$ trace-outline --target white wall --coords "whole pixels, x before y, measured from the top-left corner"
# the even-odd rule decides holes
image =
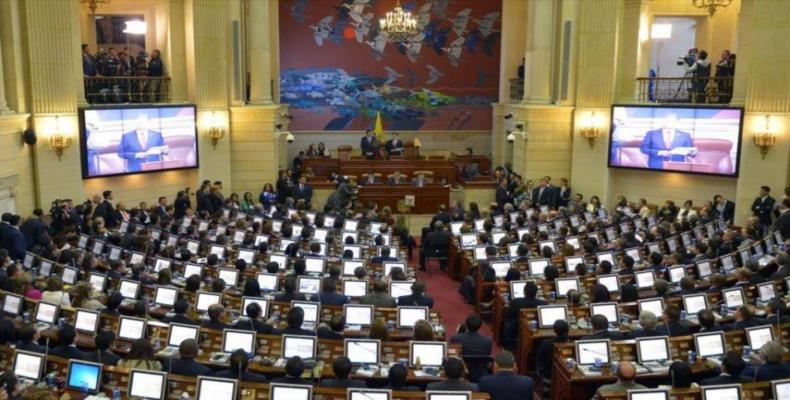
[[[655,69],[658,65],[660,68],[659,76],[664,77],[682,77],[685,72],[684,67],[676,65],[678,58],[686,55],[689,49],[695,47],[697,21],[692,17],[655,17],[653,23],[656,24],[672,24],[671,38],[667,39],[652,39],[650,69]],[[644,71],[646,77],[648,71]]]

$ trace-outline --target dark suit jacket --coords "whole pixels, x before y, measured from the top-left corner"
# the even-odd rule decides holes
[[[374,292],[360,298],[360,304],[373,305],[379,307],[383,307],[392,308],[396,307],[396,300],[391,296],[385,293],[379,294]]]
[[[17,341],[15,345],[17,350],[21,350],[40,353],[45,353],[46,351],[45,347],[41,346],[36,343],[32,342],[27,342]]]
[[[699,383],[701,386],[718,385],[731,384],[746,383],[751,381],[741,377],[736,377],[729,375],[720,375],[715,377],[701,380]]]
[[[270,334],[275,330],[272,326],[262,321],[258,320],[240,319],[237,323],[233,325],[233,329],[248,330],[253,330],[258,333],[265,334]]]
[[[497,186],[495,194],[496,201],[500,209],[503,208],[506,203],[510,202],[510,196],[508,190],[500,185],[501,186]]]
[[[194,359],[184,359],[172,357],[163,360],[162,367],[162,371],[178,375],[193,376],[205,376],[210,375],[214,372],[212,369],[195,361]]]
[[[218,321],[212,321],[208,320],[210,321],[203,322],[201,326],[205,328],[213,329],[221,331],[227,328],[231,328],[231,326],[222,322]]]
[[[537,206],[541,206],[556,207],[558,203],[559,196],[554,187],[548,184],[543,190],[541,194],[541,187],[534,188],[532,193],[533,199],[533,203]]]
[[[291,335],[312,336],[316,336],[316,332],[313,331],[300,328],[292,328],[288,327],[283,329],[277,334],[284,335]]]
[[[247,371],[243,371],[241,375],[241,381],[251,382],[266,383],[267,381],[266,376]],[[214,376],[219,378],[234,379],[239,379],[239,375],[237,371],[225,370],[215,372]]]
[[[662,129],[648,131],[642,141],[640,147],[640,151],[648,156],[648,163],[647,167],[653,169],[659,169],[663,168],[663,162],[668,161],[674,161],[681,162],[685,161],[685,156],[680,155],[670,156],[659,156],[657,152],[661,151],[670,150],[677,147],[693,147],[693,142],[689,133],[676,130],[672,142],[667,146],[664,142]]]
[[[317,329],[317,337],[320,339],[326,339],[343,340],[344,336],[342,332],[336,332],[329,328],[324,326]]]
[[[470,391],[475,392],[479,391],[478,385],[461,380],[450,379],[446,379],[446,380],[438,382],[429,383],[425,390],[446,391]]]
[[[74,346],[58,346],[49,350],[49,355],[51,355],[67,359],[85,360],[85,353],[81,351]]]
[[[480,391],[489,393],[492,400],[517,400],[532,399],[534,390],[534,381],[529,377],[517,374],[511,371],[504,371],[496,374],[483,377],[478,384]]]
[[[757,366],[748,366],[743,372],[741,376],[751,381],[753,380],[760,381],[770,381],[790,378],[790,363],[784,362],[777,364],[764,364]]]
[[[342,294],[334,292],[335,293],[320,293],[320,297],[318,294],[312,296],[312,301],[320,301],[321,304],[338,305],[342,305],[348,303],[348,298]]]
[[[405,184],[407,183],[407,181],[406,177],[402,176],[400,178],[396,180],[396,179],[397,178],[393,177],[388,178],[388,185]]]
[[[102,351],[94,350],[95,351],[85,352],[84,359],[87,361],[99,363],[99,362],[105,365],[109,365],[116,366],[121,357],[109,351],[105,350]]]
[[[724,220],[725,222],[732,223],[734,218],[735,203],[729,200],[726,200],[722,212],[719,212],[717,207],[714,203],[713,209],[712,207],[714,213],[716,217]]]
[[[780,215],[778,219],[776,227],[784,239],[790,238],[790,211],[786,211]]]
[[[108,228],[114,228],[118,226],[118,219],[113,206],[111,202],[107,200],[103,200],[100,204],[96,206],[95,212],[94,214],[103,218],[105,222],[105,226]]]
[[[197,322],[192,320],[184,315],[178,314],[175,315],[167,319],[166,320],[167,323],[176,323],[192,325],[201,325]]]
[[[16,341],[16,333],[14,321],[8,318],[0,317],[0,344],[12,343],[12,342]]]
[[[476,332],[466,332],[452,336],[450,340],[451,343],[460,343],[462,346],[462,356],[488,356],[491,354],[493,341],[490,337],[482,335]]]
[[[287,376],[276,378],[271,380],[271,383],[280,383],[294,385],[306,385],[313,386],[313,382],[312,380],[297,378]]]
[[[388,155],[402,155],[404,150],[404,143],[401,139],[394,140],[396,139],[389,139],[385,144],[385,148]]]
[[[47,225],[40,218],[36,217],[30,217],[20,226],[20,230],[23,234],[25,238],[26,245],[28,250],[32,248],[34,244],[36,244],[40,235],[47,232]]]
[[[366,382],[362,380],[344,379],[323,379],[320,383],[320,387],[339,388],[367,388]]]
[[[768,195],[764,201],[763,201],[761,197],[756,198],[753,202],[751,209],[753,213],[758,219],[760,224],[765,226],[769,226],[772,222],[772,213],[775,202],[774,198]]]
[[[25,236],[18,228],[9,225],[4,227],[4,232],[2,236],[2,242],[0,242],[0,248],[3,248],[7,250],[10,258],[14,260],[21,260],[24,258],[27,247]]]
[[[691,334],[690,328],[686,325],[680,322],[671,322],[667,324],[661,324],[656,327],[656,331],[661,335],[667,335],[672,337],[677,336],[685,336]],[[669,333],[667,333],[667,325],[669,328]]]
[[[292,196],[295,200],[304,199],[306,203],[310,203],[313,195],[313,190],[311,185],[307,184],[302,188],[300,190],[300,186],[301,185],[297,184],[293,186],[292,192]]]
[[[149,155],[143,158],[135,158],[136,153],[145,151],[153,147],[164,146],[165,143],[161,132],[151,131],[149,130],[147,134],[147,142],[144,147],[139,141],[136,130],[124,133],[118,148],[118,156],[128,161],[127,162],[126,172],[136,172],[141,171],[143,162],[152,162],[161,161],[161,155]]]
[[[606,330],[608,331],[599,331],[582,337],[581,340],[605,339],[609,339],[613,341],[618,340],[623,340],[624,336],[619,332],[615,332]]]
[[[364,155],[369,155],[370,153],[377,154],[377,139],[373,135],[369,137],[366,135],[361,138],[360,145],[361,150]]]
[[[423,241],[423,246],[426,256],[448,257],[449,245],[452,238],[451,233],[445,230],[440,231],[434,231],[427,234]]]
[[[398,299],[398,306],[425,306],[431,308],[433,307],[434,302],[432,298],[427,296],[421,295],[417,296],[413,295],[408,295],[404,296],[400,296]]]
[[[295,300],[298,301],[302,301],[306,300],[304,294],[298,293],[287,293],[283,292],[275,295],[274,300],[278,302],[290,302]]]

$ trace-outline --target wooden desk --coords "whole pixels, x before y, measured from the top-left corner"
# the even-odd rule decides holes
[[[409,180],[414,177],[414,171],[429,170],[434,172],[434,180],[438,181],[444,176],[450,184],[458,181],[457,167],[463,168],[466,164],[478,160],[466,161],[423,159],[412,160],[404,159],[376,160],[358,159],[343,160],[327,158],[318,158],[314,159],[306,159],[303,164],[305,168],[310,167],[315,175],[315,181],[322,181],[333,172],[345,175],[359,176],[372,172],[381,173],[384,177],[397,171],[405,175]]]
[[[398,201],[403,200],[405,195],[411,195],[415,196],[415,204],[411,212],[417,214],[433,214],[437,212],[439,204],[449,205],[449,188],[434,184],[422,187],[417,187],[410,185],[399,185],[395,186],[381,185],[374,185],[361,187],[358,194],[358,199],[364,203],[372,202],[376,203],[380,207],[389,206],[393,211],[397,210],[397,205]]]

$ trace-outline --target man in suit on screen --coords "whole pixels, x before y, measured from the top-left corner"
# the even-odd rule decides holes
[[[141,114],[137,117],[135,130],[123,134],[118,150],[118,155],[127,161],[126,172],[138,172],[142,170],[142,164],[146,162],[155,162],[162,161],[162,155],[167,153],[167,149],[161,132],[149,130],[150,123],[147,114]]]
[[[678,148],[690,148],[694,146],[690,133],[677,130],[678,118],[677,114],[673,113],[666,113],[663,118],[661,129],[652,130],[647,132],[640,146],[640,151],[648,156],[648,168],[655,169],[663,169],[663,163],[668,161],[681,162],[686,161],[686,156],[693,155],[690,151],[684,154],[672,153],[672,150]]]

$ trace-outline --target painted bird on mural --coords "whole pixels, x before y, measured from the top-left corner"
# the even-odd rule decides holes
[[[314,33],[314,37],[315,41],[318,46],[322,46],[324,41],[328,38],[333,29],[330,25],[334,17],[330,16],[326,16],[320,21],[318,25],[310,25],[310,27]]]

